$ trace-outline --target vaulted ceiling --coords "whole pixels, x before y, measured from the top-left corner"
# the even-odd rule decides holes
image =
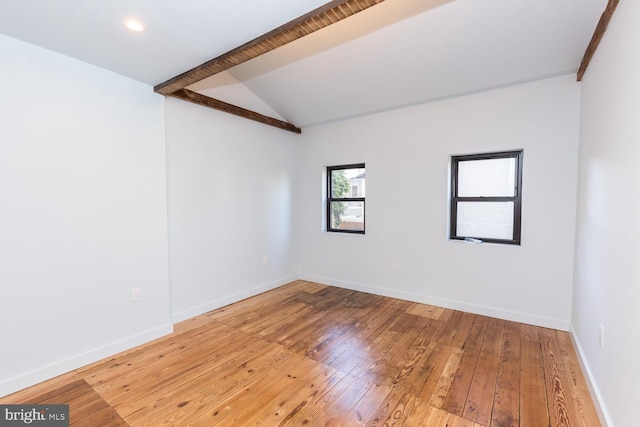
[[[385,0],[339,22],[187,87],[190,91],[218,99],[302,127],[314,125],[459,95],[576,72],[606,4],[607,0]],[[326,0],[193,0],[185,1],[123,0],[95,1],[69,0],[1,0],[0,5],[0,33],[77,58],[150,85],[155,86],[254,39],[325,4]],[[129,17],[145,22],[145,32],[135,33],[127,30],[122,22]]]

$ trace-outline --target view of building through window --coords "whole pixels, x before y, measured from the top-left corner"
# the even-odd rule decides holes
[[[327,218],[327,230],[330,231],[364,233],[365,227],[365,199],[366,177],[364,164],[357,165],[337,166],[327,168],[328,187]]]

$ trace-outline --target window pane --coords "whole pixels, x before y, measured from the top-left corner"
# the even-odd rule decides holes
[[[347,169],[331,170],[331,198],[336,198],[365,197],[365,168],[355,168],[353,169]]]
[[[468,160],[458,162],[458,197],[475,197],[479,196],[492,197],[498,197],[502,196],[509,197],[514,197],[516,158],[504,158],[500,159]]]
[[[459,202],[457,206],[457,235],[461,237],[489,238],[498,239],[511,240],[515,237],[513,236],[514,202]]]
[[[331,202],[330,207],[330,224],[332,229],[347,230],[364,231],[364,202]]]

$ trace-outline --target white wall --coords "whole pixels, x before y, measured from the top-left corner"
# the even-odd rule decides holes
[[[570,320],[594,385],[616,425],[629,425],[640,370],[634,364],[640,345],[631,338],[640,319],[635,308],[638,299],[638,189],[626,184],[639,181],[633,159],[638,153],[640,56],[627,42],[637,38],[638,3],[623,3],[583,82],[581,161],[573,316],[571,320],[580,91],[573,75],[506,88],[307,129],[299,136],[155,94],[150,87],[66,57],[0,35],[0,104],[0,287],[3,293],[1,311],[0,396],[169,332],[169,324],[280,285],[296,277],[567,330]],[[446,240],[449,155],[524,148],[523,246],[472,245]],[[356,162],[367,162],[367,235],[330,234],[323,231],[323,167]],[[130,303],[130,288],[142,287],[143,302]],[[599,324],[606,326],[605,349],[600,349],[596,337]],[[392,269],[392,259],[400,259],[400,270]]]
[[[570,323],[579,119],[580,86],[572,75],[421,105],[386,113],[304,129],[299,161],[300,274],[307,279],[341,286],[567,330]],[[524,148],[522,246],[484,244],[478,245],[447,241],[449,155],[516,149]],[[323,232],[323,171],[326,166],[365,162],[367,171],[366,235],[348,235]],[[400,260],[400,270],[393,270],[391,261],[396,258]]]
[[[640,342],[637,337],[640,327],[640,185],[640,169],[637,164],[640,157],[640,52],[635,41],[640,40],[640,3],[622,0],[583,80],[576,254],[573,326],[578,343],[610,425],[623,426],[638,425],[636,405],[640,397],[638,386],[640,382]],[[599,347],[599,326],[604,325],[604,348]]]
[[[170,331],[167,247],[163,98],[153,93],[152,88],[79,61],[0,35],[0,274],[0,347],[0,395],[6,394],[156,337]],[[143,301],[133,304],[130,296],[132,287],[141,287]]]
[[[166,99],[166,128],[168,176],[171,300],[173,321],[179,321],[275,287],[295,279],[296,254],[294,232],[297,224],[293,214],[294,159],[300,136],[224,113],[173,99]],[[263,256],[268,256],[268,264],[263,263]]]

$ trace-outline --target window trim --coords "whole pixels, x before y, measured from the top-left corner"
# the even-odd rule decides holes
[[[366,226],[366,206],[365,197],[348,197],[336,198],[332,197],[332,185],[331,180],[332,172],[337,170],[356,169],[365,169],[365,163],[360,163],[354,164],[332,166],[326,166],[326,188],[327,192],[326,211],[326,231],[331,232],[353,234],[365,234]],[[350,230],[333,228],[331,225],[331,206],[332,202],[359,202],[360,200],[363,204],[363,214],[365,219],[363,223],[363,230]]]
[[[511,150],[498,152],[451,156],[450,206],[449,229],[449,236],[450,240],[454,240],[477,239],[483,242],[504,244],[521,245],[522,187],[523,150]],[[460,161],[503,159],[506,158],[515,158],[514,197],[496,197],[492,196],[464,197],[458,197],[458,166]],[[457,207],[459,202],[514,202],[513,233],[513,239],[503,239],[487,238],[476,236],[461,236],[457,235]]]

